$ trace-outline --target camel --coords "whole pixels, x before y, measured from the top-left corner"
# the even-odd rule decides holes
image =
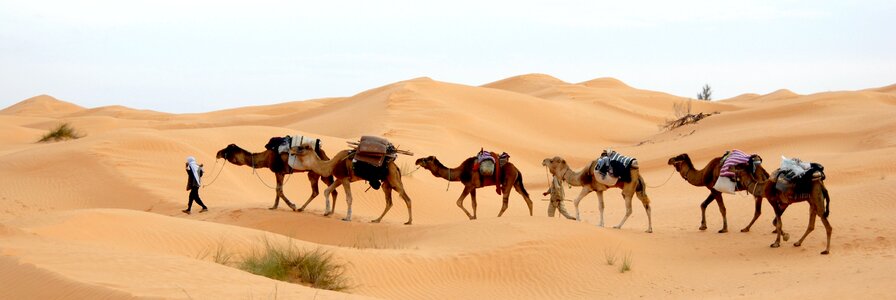
[[[476,189],[483,187],[495,185],[495,182],[484,182],[480,180],[478,172],[473,171],[473,167],[476,157],[471,157],[463,161],[460,166],[453,168],[449,168],[445,166],[434,156],[428,156],[428,157],[417,159],[415,164],[428,170],[436,177],[443,178],[449,181],[459,181],[463,183],[464,189],[457,202],[457,206],[461,208],[470,220],[477,220],[477,208]],[[497,217],[501,217],[506,210],[508,206],[509,197],[511,188],[514,188],[523,198],[526,202],[531,216],[533,215],[533,204],[528,194],[523,185],[522,176],[519,170],[511,163],[507,162],[501,169],[501,177],[503,185],[502,196],[503,198],[502,207]],[[462,205],[467,195],[471,195],[473,212],[472,214]]]
[[[353,159],[354,152],[349,150],[343,150],[334,155],[332,159],[322,160],[317,153],[308,146],[303,146],[292,149],[302,164],[314,172],[326,176],[333,176],[337,179],[328,186],[324,193],[326,210],[325,216],[331,215],[335,210],[335,202],[332,211],[330,205],[329,193],[334,191],[341,184],[344,188],[348,207],[346,216],[342,221],[351,221],[352,213],[352,195],[350,183],[355,181],[366,180],[354,174],[353,165]],[[387,164],[388,174],[381,187],[385,195],[386,205],[384,210],[378,218],[370,222],[379,223],[392,206],[392,189],[396,190],[405,202],[408,210],[408,220],[405,225],[412,225],[412,212],[411,201],[404,188],[401,179],[401,172],[397,165],[392,161]],[[311,198],[304,204],[307,205]]]
[[[724,233],[728,232],[727,212],[723,199],[722,193],[714,189],[713,186],[718,179],[721,171],[721,161],[722,157],[717,157],[710,160],[704,168],[700,170],[696,170],[691,160],[687,154],[682,154],[668,159],[668,164],[673,166],[680,175],[684,179],[690,184],[698,187],[702,186],[708,188],[710,193],[706,199],[700,204],[702,216],[700,230],[707,230],[705,211],[709,204],[714,200],[718,203],[720,212],[723,219],[723,226],[719,233]],[[740,232],[749,232],[751,227],[761,214],[762,197],[755,194],[753,191],[747,190],[748,193],[753,194],[755,201],[754,215],[752,221]]]
[[[761,166],[751,173],[746,166],[738,165],[734,167],[734,172],[740,181],[744,183],[748,186],[754,186],[761,191],[761,197],[765,197],[772,206],[775,211],[776,216],[773,223],[776,227],[776,240],[770,247],[775,248],[780,247],[780,243],[783,235],[784,240],[788,241],[788,235],[783,232],[781,218],[782,214],[790,204],[805,201],[809,203],[809,223],[805,233],[793,246],[800,247],[807,235],[814,230],[815,224],[816,216],[820,216],[822,222],[825,227],[827,236],[827,242],[825,250],[820,253],[823,255],[829,254],[830,242],[832,228],[828,220],[830,200],[828,192],[822,180],[813,180],[811,189],[809,193],[797,195],[792,192],[781,192],[776,189],[776,182],[769,179],[768,173],[761,169]]]
[[[604,205],[603,192],[611,188],[621,188],[623,197],[626,204],[626,214],[618,225],[613,227],[617,229],[620,229],[632,213],[632,200],[633,196],[637,195],[644,207],[648,217],[648,228],[645,232],[652,233],[652,224],[650,200],[646,193],[646,185],[643,178],[639,175],[639,169],[634,167],[630,169],[632,182],[619,182],[613,186],[608,186],[599,182],[594,178],[593,171],[597,164],[597,160],[593,161],[579,172],[572,171],[565,160],[559,156],[544,159],[542,164],[548,168],[552,175],[556,176],[569,184],[573,186],[581,186],[582,190],[578,196],[574,201],[574,205],[576,209],[576,219],[581,221],[579,206],[580,201],[593,190],[597,195],[600,214],[600,221],[598,226],[604,227]]]
[[[277,209],[281,198],[293,211],[302,211],[305,207],[297,209],[295,205],[283,194],[283,182],[286,174],[301,172],[307,172],[306,170],[297,170],[287,166],[288,154],[284,153],[280,154],[282,165],[278,165],[274,163],[276,154],[272,151],[267,149],[264,152],[254,153],[245,150],[234,144],[229,144],[227,147],[217,152],[216,158],[222,158],[231,163],[240,166],[249,166],[254,169],[263,168],[268,168],[275,174],[276,180],[276,191],[275,204],[268,209],[274,210]],[[314,172],[308,172],[308,177],[312,190],[308,202],[319,194],[318,181],[322,176]],[[333,176],[325,176],[321,179],[328,185],[334,183]],[[321,149],[319,149],[319,155],[326,158],[326,153]],[[334,190],[333,195],[334,199],[338,196]]]

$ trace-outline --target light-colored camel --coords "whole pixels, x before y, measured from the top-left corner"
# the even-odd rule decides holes
[[[630,168],[632,181],[628,182],[618,182],[616,185],[608,186],[599,182],[594,178],[593,171],[597,164],[597,160],[594,160],[579,172],[572,171],[565,160],[559,156],[557,157],[544,159],[542,164],[548,168],[552,175],[556,176],[569,184],[573,186],[582,186],[582,190],[578,196],[574,201],[574,205],[576,210],[576,219],[581,221],[579,206],[580,201],[588,194],[593,191],[598,195],[598,206],[600,213],[600,219],[599,226],[604,226],[604,205],[603,192],[610,188],[621,188],[623,197],[626,204],[626,213],[624,217],[618,225],[613,228],[621,228],[632,213],[632,199],[636,194],[644,206],[648,219],[648,228],[645,232],[652,233],[652,225],[650,200],[646,193],[646,185],[643,179],[639,174],[639,168]]]
[[[692,185],[699,187],[702,186],[708,188],[710,193],[706,199],[701,203],[701,223],[700,230],[707,230],[705,211],[709,204],[714,200],[718,203],[720,212],[723,218],[723,226],[719,233],[723,233],[728,232],[727,211],[723,199],[723,194],[712,187],[718,179],[721,169],[721,161],[722,157],[718,157],[711,159],[703,169],[697,170],[687,154],[681,154],[668,160],[668,164],[673,166],[686,181]],[[752,221],[740,232],[748,232],[752,226],[761,214],[762,197],[747,189],[748,193],[753,194],[755,201],[754,215]]]
[[[234,144],[231,144],[216,153],[216,158],[222,158],[231,163],[240,166],[248,166],[254,169],[263,168],[269,169],[275,174],[276,180],[276,191],[275,204],[268,209],[274,210],[278,208],[281,197],[287,205],[296,212],[296,206],[283,194],[283,182],[286,174],[302,172],[308,172],[308,177],[312,189],[312,193],[309,197],[309,201],[319,194],[318,182],[321,177],[318,173],[294,169],[287,165],[288,154],[281,152],[278,164],[274,152],[268,149],[258,153],[252,153]],[[332,176],[324,176],[322,179],[325,184],[332,184],[334,181]],[[322,157],[327,157],[325,152],[320,148],[318,151]],[[334,200],[337,196],[335,190],[332,194]],[[297,210],[302,211],[303,207]]]
[[[328,194],[333,191],[341,184],[344,188],[348,209],[344,221],[350,221],[352,216],[352,202],[353,200],[350,183],[356,181],[365,180],[354,173],[352,160],[354,153],[348,150],[339,151],[331,160],[323,160],[308,146],[292,148],[302,165],[319,174],[327,176],[333,175],[336,180],[328,186],[324,193],[326,210],[325,217],[333,213],[335,209],[330,209],[330,201]],[[387,164],[388,174],[381,187],[385,195],[386,205],[384,210],[380,216],[371,222],[374,223],[379,223],[392,206],[392,189],[396,190],[405,202],[408,210],[408,221],[403,224],[408,225],[412,224],[412,213],[411,200],[406,193],[401,180],[401,172],[397,165],[392,161]]]
[[[799,247],[810,232],[814,231],[816,216],[820,216],[822,222],[826,230],[827,240],[826,249],[821,254],[829,254],[830,242],[832,228],[828,220],[830,200],[828,192],[822,180],[813,180],[811,184],[811,188],[807,193],[797,194],[792,191],[782,192],[776,189],[776,182],[769,179],[768,173],[761,169],[761,166],[752,172],[747,167],[740,165],[734,166],[734,171],[739,180],[749,186],[756,186],[762,190],[762,196],[766,198],[772,206],[775,211],[776,216],[773,222],[775,224],[777,233],[775,242],[769,246],[775,248],[780,247],[780,243],[782,236],[787,240],[787,235],[783,233],[781,218],[782,214],[790,204],[805,201],[809,203],[809,223],[805,233],[793,246]]]
[[[465,160],[457,168],[449,168],[445,166],[434,156],[428,156],[428,157],[417,159],[415,164],[428,170],[435,176],[450,181],[459,181],[463,183],[464,189],[457,202],[457,206],[461,208],[470,220],[475,220],[477,217],[477,208],[476,189],[483,187],[495,185],[494,181],[485,181],[481,180],[478,172],[474,171],[473,166],[477,157],[471,157]],[[523,185],[522,176],[519,170],[512,163],[508,162],[501,168],[502,192],[503,200],[501,209],[498,215],[500,218],[507,209],[511,188],[513,188],[521,195],[526,202],[531,216],[533,213],[533,204],[528,194]],[[472,214],[462,205],[467,195],[471,195],[473,213]]]

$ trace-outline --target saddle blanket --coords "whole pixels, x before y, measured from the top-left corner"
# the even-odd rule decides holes
[[[720,172],[720,177],[734,177],[735,175],[732,170],[733,166],[740,164],[744,164],[748,162],[751,156],[739,150],[735,149],[730,151],[724,159]]]

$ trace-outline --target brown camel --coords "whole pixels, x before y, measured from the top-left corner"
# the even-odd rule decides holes
[[[723,226],[719,233],[723,233],[728,232],[727,211],[723,199],[722,193],[714,189],[713,186],[718,179],[721,169],[721,161],[722,157],[718,157],[711,159],[704,168],[700,170],[696,170],[691,160],[687,154],[682,154],[668,159],[668,164],[673,166],[688,183],[698,187],[702,186],[708,188],[710,193],[706,199],[700,204],[702,216],[700,230],[707,230],[705,211],[709,204],[714,200],[718,203],[720,212],[723,218]],[[753,219],[741,232],[748,232],[751,227],[761,214],[762,197],[747,189],[748,193],[753,194],[755,201],[755,207]]]
[[[335,211],[335,205],[331,211],[330,204],[329,193],[334,192],[339,185],[343,185],[346,195],[346,199],[348,207],[346,217],[342,220],[350,222],[352,215],[352,196],[350,183],[356,181],[365,180],[355,174],[353,167],[353,158],[354,152],[349,150],[343,150],[339,152],[330,160],[322,160],[317,153],[308,146],[301,147],[293,148],[300,162],[311,170],[323,176],[334,176],[336,180],[328,186],[324,193],[326,209],[325,216],[328,216]],[[382,214],[376,219],[370,222],[375,223],[379,223],[392,206],[392,189],[396,190],[405,202],[408,210],[408,221],[403,224],[408,225],[412,224],[412,213],[411,200],[406,193],[401,180],[401,173],[397,165],[392,161],[387,164],[388,174],[381,187],[385,195],[386,205]]]
[[[297,170],[287,166],[288,154],[284,153],[280,154],[282,165],[275,164],[274,151],[268,150],[258,153],[252,153],[234,144],[230,144],[225,148],[217,152],[216,158],[223,158],[233,164],[241,166],[249,166],[254,169],[263,168],[268,168],[275,174],[276,180],[276,196],[274,205],[268,209],[274,210],[278,208],[281,197],[287,205],[293,210],[302,211],[305,207],[299,209],[283,194],[283,182],[286,174],[301,172],[307,172],[306,170]],[[319,195],[318,181],[322,177],[317,173],[308,171],[308,178],[311,184],[312,192],[308,201]],[[334,183],[333,176],[326,176],[321,179],[328,185]],[[326,153],[321,149],[318,149],[319,155],[326,157]],[[334,190],[333,195],[334,199],[338,196]]]
[[[611,188],[621,188],[623,197],[626,204],[626,214],[619,224],[613,227],[618,229],[621,228],[632,213],[632,200],[633,196],[637,195],[644,207],[648,217],[648,228],[645,232],[652,233],[652,222],[651,215],[650,200],[646,193],[646,185],[643,178],[639,175],[639,169],[634,167],[630,169],[632,181],[628,182],[618,182],[616,185],[610,186],[605,185],[599,182],[594,178],[593,171],[598,163],[596,159],[579,172],[572,171],[565,160],[558,156],[558,157],[544,159],[542,164],[548,168],[552,175],[556,176],[569,184],[573,186],[582,186],[582,190],[578,196],[574,201],[574,205],[576,209],[576,219],[581,221],[579,206],[580,201],[588,194],[593,191],[598,195],[598,205],[600,213],[600,221],[598,225],[604,227],[604,205],[603,192]]]
[[[473,167],[476,157],[471,157],[463,161],[460,166],[453,168],[449,168],[445,166],[434,156],[428,156],[428,157],[417,159],[415,164],[429,170],[434,176],[445,179],[449,181],[459,181],[463,183],[464,189],[457,202],[457,206],[461,208],[471,221],[477,219],[477,210],[476,189],[483,187],[495,185],[495,181],[480,181],[478,172],[473,171]],[[521,195],[526,202],[531,216],[533,215],[533,204],[528,194],[523,185],[522,176],[519,170],[512,163],[508,162],[501,168],[502,192],[503,200],[501,209],[497,217],[501,217],[508,207],[509,196],[512,187]],[[473,215],[462,205],[467,195],[471,195]]]
[[[776,189],[776,182],[769,179],[768,173],[759,166],[759,167],[751,173],[746,166],[738,165],[734,167],[734,172],[740,181],[744,183],[748,186],[755,186],[769,202],[775,211],[776,216],[773,223],[776,227],[777,234],[775,242],[769,246],[775,248],[780,247],[780,242],[783,235],[785,242],[788,238],[787,234],[783,234],[781,218],[782,214],[790,204],[805,201],[809,203],[809,223],[805,233],[793,246],[799,247],[810,232],[814,231],[816,216],[820,216],[822,222],[825,227],[827,236],[827,242],[825,250],[820,253],[824,255],[829,254],[830,242],[832,228],[828,221],[830,200],[828,192],[822,180],[813,180],[811,188],[809,192],[804,194],[797,194],[792,191],[786,192],[782,192]]]

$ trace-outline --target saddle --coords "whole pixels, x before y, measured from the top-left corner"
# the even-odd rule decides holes
[[[350,143],[350,145],[357,145],[353,154],[352,161],[352,168],[355,174],[368,182],[372,188],[377,189],[381,186],[382,182],[388,175],[388,164],[396,159],[398,151],[387,139],[373,136],[363,136],[358,143]]]
[[[475,156],[473,167],[473,171],[479,173],[480,183],[482,187],[493,183],[496,187],[496,192],[501,196],[503,188],[501,180],[502,176],[501,172],[502,168],[509,160],[510,155],[504,152],[500,155],[494,152],[488,151],[481,149],[479,153]]]
[[[395,147],[387,140],[383,138],[372,136],[363,136],[358,144],[354,160],[364,162],[376,167],[381,167],[385,164],[394,160],[397,156]]]
[[[628,157],[611,150],[605,150],[599,159],[594,171],[595,177],[605,180],[602,183],[606,184],[611,182],[614,184],[618,181],[607,177],[614,177],[620,181],[625,182],[631,182],[632,179],[630,169],[638,169],[638,164],[635,158]]]

